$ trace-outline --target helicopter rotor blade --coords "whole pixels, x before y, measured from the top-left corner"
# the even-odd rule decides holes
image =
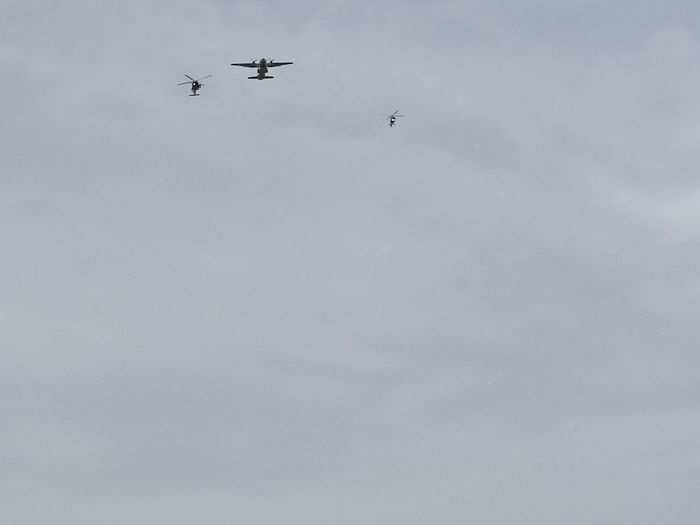
[[[181,82],[177,84],[178,86],[190,84],[193,82],[187,81],[183,82]]]
[[[200,81],[208,78],[210,78],[214,75],[209,74],[211,75],[207,75],[202,77],[196,80]]]
[[[195,79],[190,76],[186,74],[183,75],[188,78],[189,79],[191,80],[189,81],[195,81]]]

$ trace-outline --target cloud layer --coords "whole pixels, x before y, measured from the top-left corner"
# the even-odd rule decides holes
[[[700,137],[698,7],[692,3],[606,2],[400,2],[122,2],[114,6],[74,0],[67,5],[5,0],[0,19],[0,58],[6,75],[1,134],[0,238],[4,241],[0,285],[0,506],[7,522],[27,524],[202,523],[478,523],[507,524],[695,523],[700,513],[700,388],[697,320],[700,307],[697,146]],[[263,56],[296,61],[269,82],[252,82],[228,63]],[[196,100],[176,85],[183,73],[214,75]],[[383,117],[397,108],[407,115],[396,129],[386,128]]]

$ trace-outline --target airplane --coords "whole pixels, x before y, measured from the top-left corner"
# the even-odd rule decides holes
[[[397,118],[405,116],[400,114],[399,115],[398,110],[393,113],[392,114],[387,116],[388,120],[388,123],[390,127],[394,127],[397,123]]]
[[[272,76],[267,75],[269,68],[293,64],[293,62],[276,62],[271,59],[262,58],[258,61],[252,60],[251,62],[241,63],[232,63],[231,66],[236,66],[252,68],[257,68],[257,75],[248,77],[248,79],[253,79],[262,80],[275,78]]]
[[[191,92],[190,96],[199,96],[198,92],[204,84],[200,81],[213,76],[211,75],[207,75],[199,79],[195,79],[187,74],[183,75],[190,80],[176,84],[181,85],[191,84]]]

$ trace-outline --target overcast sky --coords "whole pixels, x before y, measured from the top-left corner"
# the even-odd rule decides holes
[[[0,128],[0,513],[2,523],[22,525],[359,524],[621,525],[696,524],[700,518],[700,183],[700,8],[696,2],[562,0],[510,1],[325,1],[124,0],[119,2],[0,0],[0,63],[3,73]],[[265,82],[248,81],[250,71],[227,64],[262,57],[296,61]],[[184,75],[214,74],[195,99],[179,83]],[[391,130],[385,115],[397,109],[407,116]]]

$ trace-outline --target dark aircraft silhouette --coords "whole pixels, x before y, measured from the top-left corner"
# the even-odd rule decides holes
[[[399,117],[403,117],[405,115],[398,114],[398,110],[393,113],[392,114],[387,116],[389,127],[393,127],[397,124],[397,120]]]
[[[199,79],[195,79],[187,74],[183,75],[190,80],[176,84],[181,85],[191,84],[191,92],[190,96],[199,96],[198,92],[204,84],[200,81],[213,76],[211,75],[207,75]]]
[[[294,62],[276,62],[271,59],[262,58],[258,61],[252,60],[251,62],[241,63],[233,63],[230,65],[235,66],[253,68],[257,68],[257,75],[248,77],[248,79],[253,79],[262,80],[275,78],[272,76],[267,75],[269,68],[290,65]]]

